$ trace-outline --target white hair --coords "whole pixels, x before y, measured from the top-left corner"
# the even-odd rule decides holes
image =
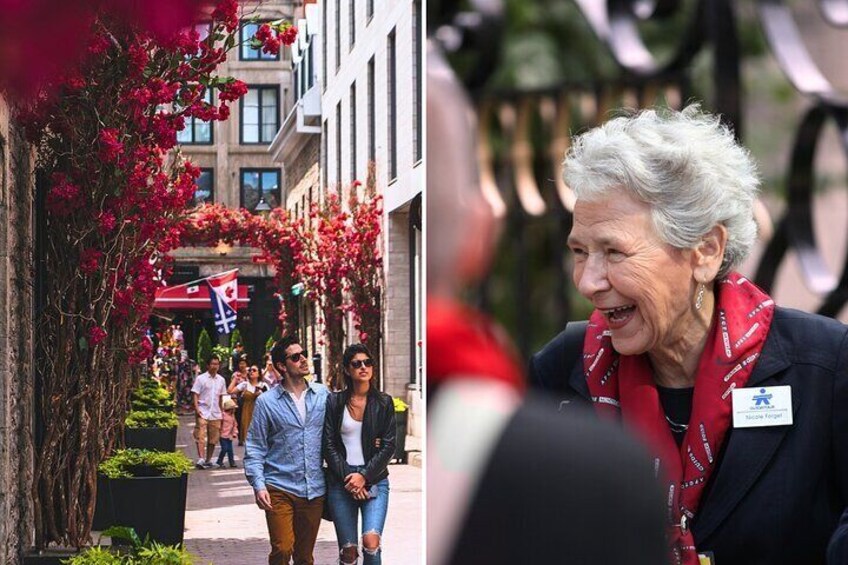
[[[760,182],[756,166],[749,152],[738,144],[729,128],[721,124],[717,116],[702,112],[699,105],[693,104],[681,111],[667,110],[644,110],[634,115],[615,118],[575,138],[564,162],[564,179],[579,199],[596,200],[606,197],[612,190],[623,189],[651,207],[654,226],[661,238],[672,246],[683,249],[692,248],[716,225],[722,225],[727,229],[728,239],[718,278],[724,277],[749,254],[758,232],[752,211]]]

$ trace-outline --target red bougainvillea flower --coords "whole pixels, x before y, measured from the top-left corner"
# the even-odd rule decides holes
[[[89,344],[93,346],[97,345],[105,340],[108,334],[102,327],[92,326],[88,332],[88,338]]]
[[[54,184],[47,194],[45,205],[48,211],[52,214],[58,217],[62,217],[70,215],[82,205],[81,192],[79,187],[75,184],[69,181],[65,175],[57,173],[52,176]]]
[[[119,140],[119,131],[114,128],[107,128],[100,131],[100,143],[101,147],[100,152],[100,157],[106,162],[110,163],[115,161],[123,152],[123,145]]]
[[[97,271],[103,254],[101,251],[93,248],[87,248],[81,252],[79,264],[81,270],[84,274],[89,275]]]

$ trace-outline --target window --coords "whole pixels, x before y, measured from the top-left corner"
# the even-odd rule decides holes
[[[349,49],[352,50],[354,46],[355,42],[355,0],[349,0],[349,19]]]
[[[376,133],[375,126],[375,62],[373,57],[369,60],[368,67],[368,128],[367,137],[368,157],[369,161],[374,162],[376,161],[375,137]]]
[[[260,144],[272,142],[279,128],[279,86],[261,86],[259,87],[249,87],[247,92],[240,104],[240,143],[245,144]]]
[[[280,169],[241,169],[241,184],[240,205],[253,212],[262,197],[271,208],[277,208],[280,204],[281,195],[280,188]]]
[[[212,168],[200,168],[201,174],[196,180],[196,189],[192,200],[191,207],[207,203],[212,204],[214,201],[214,173]]]
[[[240,41],[241,45],[239,59],[245,61],[276,61],[280,60],[279,53],[274,55],[262,52],[260,48],[258,49],[251,47],[250,42],[261,25],[268,22],[254,22],[250,23],[244,23],[241,32]],[[281,47],[281,51],[285,50]]]
[[[422,35],[421,12],[421,0],[413,0],[413,63],[412,67],[414,95],[413,100],[413,162],[417,162],[422,159],[422,82],[421,78],[422,74]]]
[[[350,149],[350,183],[357,179],[357,155],[356,148],[357,144],[356,107],[356,86],[354,82],[350,88],[350,112],[349,135],[350,141],[349,145]]]
[[[341,109],[341,102],[338,102],[336,110],[336,182],[340,188],[342,177],[341,173],[342,153],[342,142],[341,119],[342,112]]]
[[[321,172],[323,175],[325,188],[329,186],[328,171],[328,125],[327,120],[324,120],[323,125],[322,137],[323,143],[323,149],[321,157]]]
[[[336,69],[337,73],[340,68],[341,56],[341,16],[340,12],[341,6],[341,0],[336,0],[335,7],[335,39]]]
[[[207,145],[213,143],[212,123],[198,119],[193,117],[185,117],[185,127],[177,133],[177,142],[181,144],[192,145]],[[212,99],[211,90],[206,90],[203,99],[207,103],[212,104]]]
[[[387,94],[388,108],[387,112],[388,140],[388,146],[387,157],[389,168],[389,178],[393,180],[397,177],[397,141],[396,118],[397,109],[396,102],[396,30],[393,29],[388,37],[387,52],[388,79],[387,84]]]

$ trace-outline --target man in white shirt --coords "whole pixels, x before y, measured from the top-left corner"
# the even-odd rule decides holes
[[[196,426],[194,432],[198,456],[196,467],[200,469],[212,467],[212,458],[216,444],[219,442],[222,419],[222,398],[226,393],[226,384],[224,378],[217,373],[220,366],[220,359],[213,354],[207,366],[207,371],[196,378],[192,390],[193,400],[196,417]]]

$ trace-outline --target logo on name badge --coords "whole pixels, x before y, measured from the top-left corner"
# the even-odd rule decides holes
[[[776,386],[774,387],[748,388],[737,388],[732,391],[733,422],[734,428],[790,425],[793,423],[792,414],[791,386]]]
[[[766,407],[770,407],[769,401],[773,395],[771,394],[766,394],[766,389],[761,387],[760,394],[752,397],[755,402],[755,409],[761,406]]]

